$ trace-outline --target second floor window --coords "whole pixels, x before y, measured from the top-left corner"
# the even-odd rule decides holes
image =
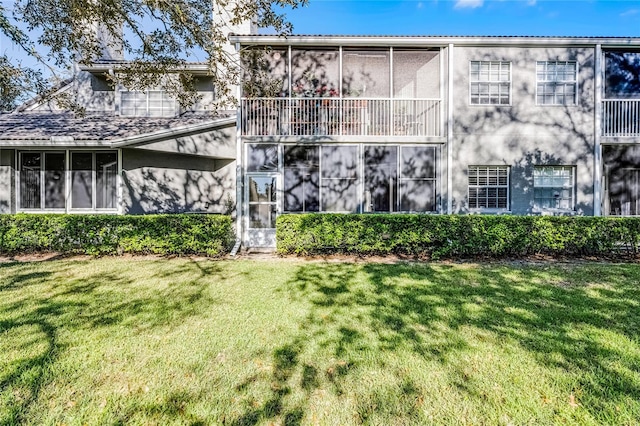
[[[537,62],[536,68],[537,92],[537,98],[536,103],[539,105],[575,105],[577,92],[577,66],[575,61],[547,61],[545,62]]]
[[[120,113],[122,116],[139,117],[172,117],[176,115],[176,101],[165,92],[161,90],[153,90],[149,91],[121,91]]]
[[[511,77],[511,63],[506,61],[470,61],[470,104],[475,105],[510,105]]]

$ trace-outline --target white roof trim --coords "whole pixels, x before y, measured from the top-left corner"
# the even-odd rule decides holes
[[[516,36],[512,37],[506,36],[482,36],[474,37],[452,36],[353,36],[329,35],[302,35],[280,36],[248,35],[230,35],[228,40],[232,43],[263,45],[338,46],[336,45],[355,46],[399,46],[432,47],[445,46],[449,44],[456,46],[507,46],[511,45],[526,46],[593,46],[601,44],[607,47],[622,47],[631,46],[640,47],[640,37],[560,37]]]

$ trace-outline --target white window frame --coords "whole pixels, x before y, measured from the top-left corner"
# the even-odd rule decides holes
[[[493,61],[473,60],[469,62],[469,106],[502,106],[504,107],[512,105],[512,65],[511,61],[491,60]],[[488,89],[488,102],[481,102],[482,98],[479,94],[477,103],[473,103],[473,92],[472,88],[474,84],[486,84]],[[500,103],[501,96],[500,87],[504,84],[508,84],[508,103]],[[498,86],[498,103],[491,102],[491,87]],[[502,72],[502,66],[508,65],[508,80],[501,80]],[[482,73],[481,69],[483,65],[489,65],[489,72],[485,79],[482,78]],[[473,75],[473,64],[477,64],[480,69],[477,79]],[[497,80],[492,72],[494,66],[498,66]]]
[[[536,61],[536,106],[564,106],[575,107],[578,103],[578,86],[577,82],[579,73],[577,61],[568,61]],[[556,88],[560,86],[566,87],[569,86],[573,86],[574,92],[573,99],[573,103],[565,103],[558,102]],[[564,79],[558,80],[557,75],[557,67],[561,64],[565,65],[570,64],[574,64],[574,73],[572,81]],[[553,99],[553,103],[540,103],[540,85],[545,85],[550,84],[554,86]],[[544,65],[544,69],[542,72],[546,78],[548,72],[547,67],[554,64],[554,79],[550,80],[540,79],[540,74],[539,67]],[[565,94],[564,99],[568,98]]]
[[[510,211],[510,166],[502,165],[468,165],[468,183],[467,200],[469,204],[469,209],[472,211],[506,212]],[[471,188],[479,189],[485,189],[494,188],[497,190],[502,189],[506,189],[506,207],[493,207],[479,206],[471,207]],[[488,176],[490,171],[494,170],[496,173],[496,178],[500,180],[500,171],[506,171],[506,184],[500,184],[499,182],[493,185],[489,184],[471,184],[471,173],[472,169],[476,169],[476,173],[484,171],[488,178]],[[496,205],[498,205],[498,199],[501,198],[496,191],[496,197],[490,197],[488,195],[484,198],[488,201],[491,198],[496,198]],[[478,199],[477,195],[475,198]]]
[[[576,192],[575,188],[576,184],[576,166],[556,165],[541,165],[539,166],[534,166],[534,176],[533,180],[534,186],[534,208],[538,211],[563,211],[561,212],[575,211],[576,198]],[[570,190],[570,208],[552,207],[543,207],[537,202],[538,198],[536,198],[536,189],[540,188],[553,189]],[[557,170],[570,172],[570,180],[568,184],[564,184],[561,186],[555,185],[554,183],[548,184],[537,184],[537,177],[546,177],[544,176],[537,176],[536,172],[540,170],[545,171],[551,171],[553,172]],[[554,179],[553,173],[552,176],[546,176],[548,178]],[[565,198],[559,197],[559,201]],[[564,176],[560,176],[561,179]]]
[[[167,99],[164,98],[167,97],[166,91],[162,90],[133,91],[125,90],[120,90],[120,115],[128,117],[175,117],[178,113],[178,106],[176,100],[170,97]],[[144,105],[143,107],[124,108],[125,95],[133,95],[133,102],[137,102],[142,101]],[[160,108],[152,105],[151,95],[154,95],[159,94],[161,103]],[[160,115],[152,115],[151,111],[160,111]],[[130,110],[134,111],[131,113],[125,113]]]

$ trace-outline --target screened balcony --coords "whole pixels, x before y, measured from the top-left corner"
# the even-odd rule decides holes
[[[614,137],[631,138],[640,137],[640,52],[618,51],[606,51],[605,56],[605,88],[604,99],[602,103],[602,135],[606,137]]]
[[[410,136],[441,137],[443,133],[443,109],[440,84],[440,50],[350,49],[346,48],[308,49],[285,48],[278,50],[250,50],[243,52],[245,79],[240,107],[241,112],[240,123],[242,136]]]

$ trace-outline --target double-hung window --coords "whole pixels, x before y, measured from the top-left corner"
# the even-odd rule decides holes
[[[176,101],[163,90],[151,90],[149,91],[121,91],[120,113],[122,116],[145,117],[172,117],[176,115]]]
[[[509,210],[509,166],[469,166],[468,173],[468,201],[470,209],[490,209]]]
[[[577,65],[575,61],[541,61],[536,64],[537,93],[536,102],[539,105],[576,105],[577,101]]]
[[[510,105],[511,101],[510,97],[511,87],[511,63],[507,61],[470,61],[470,104],[475,105]]]
[[[575,168],[571,166],[539,166],[534,168],[534,204],[537,209],[544,209],[573,210],[575,206]]]

